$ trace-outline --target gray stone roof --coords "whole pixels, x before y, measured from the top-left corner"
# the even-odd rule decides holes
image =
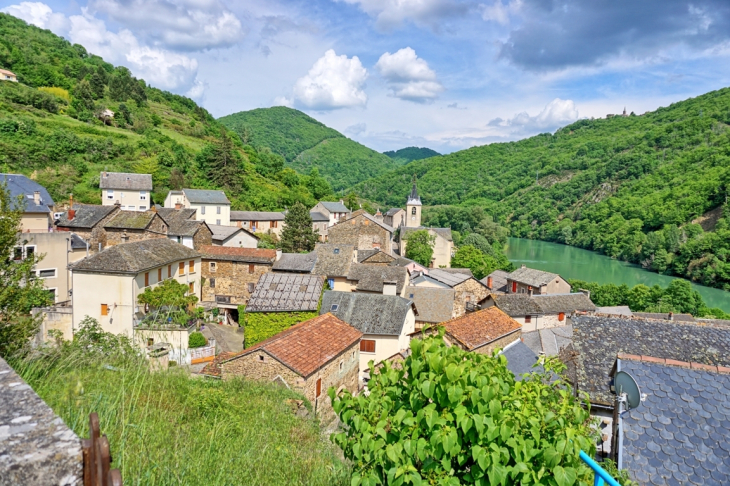
[[[318,203],[323,205],[322,206],[330,212],[341,213],[348,213],[351,211],[341,202],[335,202],[321,201]]]
[[[555,356],[559,355],[561,349],[571,346],[573,333],[573,329],[571,323],[567,325],[542,329],[521,334],[523,341],[534,353],[538,354],[543,353],[548,356]]]
[[[75,204],[74,207],[75,215],[73,220],[68,221],[68,212],[64,213],[59,220],[57,226],[71,228],[94,228],[98,223],[112,212],[117,209],[117,206],[110,206]]]
[[[183,189],[183,192],[190,203],[195,204],[216,204],[229,205],[230,202],[223,191],[219,190]]]
[[[353,262],[354,245],[346,245],[318,243],[315,247],[316,261],[312,273],[316,275],[320,275],[328,277],[346,277],[350,271],[350,268]]]
[[[370,257],[376,254],[381,251],[378,249],[372,249],[370,250],[359,250],[358,249],[356,258],[358,263],[360,263]]]
[[[535,300],[526,294],[516,294],[494,295],[494,294],[490,297],[495,301],[495,305],[504,312],[512,317],[528,315],[533,315],[540,314],[541,310]]]
[[[596,307],[596,313],[601,314],[613,315],[627,317],[632,317],[633,313],[628,306],[604,306],[602,307]]]
[[[0,174],[0,184],[4,183],[6,185],[14,208],[18,198],[21,197],[25,205],[24,211],[30,213],[50,213],[52,208],[55,204],[45,187],[23,175],[17,174]],[[40,204],[35,204],[34,194],[36,191],[40,193]]]
[[[391,208],[384,214],[387,216],[391,216],[391,217],[395,215],[400,211],[405,211],[401,208]]]
[[[451,287],[458,285],[474,277],[470,275],[458,272],[455,273],[443,271],[446,269],[429,269],[428,276],[434,279]]]
[[[396,292],[399,296],[405,284],[407,276],[407,270],[403,267],[394,267],[353,263],[347,276],[347,279],[357,281],[357,285],[356,290],[370,292],[375,292],[382,293],[385,282],[397,281]]]
[[[90,273],[110,273],[135,274],[182,260],[187,260],[200,257],[200,253],[166,238],[154,238],[111,246],[98,253],[71,264],[70,268],[75,272]]]
[[[689,314],[680,314],[676,313],[671,315],[671,317],[669,313],[655,313],[639,312],[635,312],[632,314],[636,317],[651,319],[666,320],[682,321],[691,322],[695,322],[695,318]]]
[[[596,307],[587,295],[581,292],[576,293],[562,294],[533,295],[532,298],[537,304],[543,314],[556,314],[561,312],[570,313],[577,311],[595,311]]]
[[[300,274],[296,275],[277,273],[267,273],[261,276],[246,307],[246,312],[282,312],[317,311],[324,283],[324,277]]]
[[[104,189],[135,190],[142,190],[151,191],[153,188],[152,176],[148,174],[122,173],[108,172],[102,172],[100,175],[100,181],[99,188]]]
[[[310,216],[313,222],[327,222],[329,221],[329,217],[325,215],[320,212],[316,212],[310,211]]]
[[[156,216],[157,216],[155,212],[151,211],[142,212],[138,211],[126,211],[122,210],[104,225],[104,229],[135,229],[140,230],[148,227]]]
[[[508,346],[501,352],[507,360],[507,367],[513,374],[516,380],[520,381],[523,375],[528,373],[545,371],[542,366],[532,367],[538,362],[538,355],[534,352],[522,341],[518,341]]]
[[[360,293],[327,291],[324,295],[320,312],[322,314],[329,312],[360,331],[364,334],[387,335],[398,335],[402,333],[408,311],[412,306],[412,301],[396,296],[382,295]]]
[[[492,276],[492,286],[491,290],[495,292],[507,293],[507,276],[509,273],[503,270],[496,270],[480,281],[487,287],[488,278]]]
[[[232,236],[240,232],[245,232],[253,237],[258,240],[260,238],[254,234],[244,230],[245,229],[234,226],[216,225],[208,225],[211,230],[212,234],[212,240],[218,242],[222,242],[226,240]]]
[[[185,208],[181,209],[156,207],[157,214],[168,224],[168,235],[173,236],[194,236],[206,222],[194,220],[197,210],[193,208]]]
[[[444,272],[454,274],[461,274],[465,275],[469,277],[473,277],[474,276],[470,268],[438,268],[439,272]]]
[[[623,353],[711,365],[730,367],[730,329],[709,327],[690,323],[651,320],[645,319],[590,316],[578,316],[572,318],[573,330],[573,347],[580,353],[578,357],[578,382],[579,390],[589,393],[592,403],[613,404],[613,397],[609,391],[609,374],[618,353]]]
[[[311,273],[317,260],[317,255],[313,252],[305,254],[291,253],[283,253],[278,261],[273,264],[273,271],[300,273]]]
[[[447,289],[424,287],[412,287],[410,286],[406,288],[405,297],[413,301],[418,311],[418,315],[417,319],[419,322],[438,323],[444,322],[450,320],[453,316],[454,295],[455,291],[452,289]]]
[[[401,227],[401,239],[407,240],[410,233],[421,230],[431,230],[448,241],[453,241],[452,233],[450,228],[435,228],[419,226],[420,227]]]
[[[559,275],[552,273],[525,267],[523,268],[519,268],[508,275],[507,278],[529,286],[538,287],[545,285],[560,276]]]
[[[184,208],[180,209],[170,208],[166,208],[156,205],[155,209],[160,217],[170,226],[179,221],[195,220],[197,210],[194,208]]]
[[[282,212],[274,212],[252,211],[231,211],[230,217],[231,221],[283,221],[286,215]]]
[[[83,249],[87,248],[87,243],[84,239],[73,233],[72,232],[70,239],[71,248],[74,249]]]
[[[730,478],[730,375],[698,369],[688,369],[663,364],[621,359],[618,364],[621,370],[633,376],[642,392],[647,396],[640,406],[621,415],[620,423],[623,431],[622,446],[619,452],[622,468],[628,470],[633,480],[642,485],[661,486],[678,484],[707,485],[729,484]]]

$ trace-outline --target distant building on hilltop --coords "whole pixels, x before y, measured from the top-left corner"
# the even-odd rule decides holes
[[[0,80],[6,81],[17,82],[17,75],[12,72],[8,70],[2,69],[0,69]]]

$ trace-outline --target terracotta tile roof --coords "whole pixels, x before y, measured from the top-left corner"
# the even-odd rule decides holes
[[[306,378],[323,366],[331,361],[348,348],[360,340],[364,334],[331,314],[327,313],[295,325],[280,333],[223,361],[228,361],[242,357],[256,351],[263,351],[301,376]]]
[[[469,313],[462,316],[443,323],[446,333],[461,343],[468,350],[473,350],[496,340],[506,335],[521,329],[521,325],[502,311],[495,307],[491,307],[480,311]]]
[[[273,263],[276,258],[276,250],[272,249],[267,249],[232,247],[228,247],[212,245],[203,245],[199,250],[204,259],[212,259],[258,263]]]
[[[220,363],[234,357],[238,353],[230,352],[222,352],[211,362],[209,362],[199,373],[202,374],[215,377],[221,377]]]

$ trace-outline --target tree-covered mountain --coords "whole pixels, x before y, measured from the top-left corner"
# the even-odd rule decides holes
[[[255,147],[265,146],[286,159],[286,166],[306,175],[316,168],[337,192],[369,178],[375,177],[401,165],[387,156],[366,147],[348,138],[311,117],[297,110],[280,106],[240,112],[219,118],[218,121],[238,134],[244,142]]]
[[[554,135],[542,134],[516,142],[492,144],[410,163],[405,166],[356,186],[354,190],[362,197],[388,205],[400,205],[414,173],[418,175],[419,193],[426,205],[482,206],[516,236],[554,241],[600,251],[610,256],[637,263],[658,272],[682,276],[706,285],[730,289],[730,217],[726,209],[730,179],[730,89],[722,89],[639,116],[618,116],[605,119],[584,119],[558,130]],[[442,206],[434,211],[424,211],[424,221],[449,225],[458,230],[463,222],[449,219],[449,215],[460,213]],[[716,226],[693,224],[711,210]]]
[[[404,164],[416,160],[420,160],[441,155],[441,154],[431,149],[424,147],[408,147],[394,151],[387,151],[383,154]]]
[[[147,173],[153,174],[153,200],[160,203],[170,188],[188,187],[225,189],[235,209],[282,209],[300,201],[309,206],[332,193],[328,183],[320,177],[300,176],[293,170],[284,168],[284,159],[264,147],[254,147],[244,143],[192,100],[148,86],[144,81],[133,77],[128,69],[114,66],[87,52],[85,48],[11,16],[0,13],[0,67],[17,73],[19,82],[0,82],[0,171],[25,173],[47,187],[57,202],[64,202],[72,192],[77,201],[92,203],[100,203],[99,174],[101,170]]]

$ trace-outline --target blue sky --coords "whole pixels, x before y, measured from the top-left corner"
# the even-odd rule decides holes
[[[282,104],[300,109],[326,124],[379,151],[418,145],[444,152],[551,131],[576,119],[618,113],[625,107],[636,114],[730,85],[730,1],[726,0],[591,0],[320,0],[298,1],[154,0],[96,0],[25,2],[0,0],[0,10],[57,33],[116,64],[125,65],[152,85],[192,97],[217,117],[239,111]]]

